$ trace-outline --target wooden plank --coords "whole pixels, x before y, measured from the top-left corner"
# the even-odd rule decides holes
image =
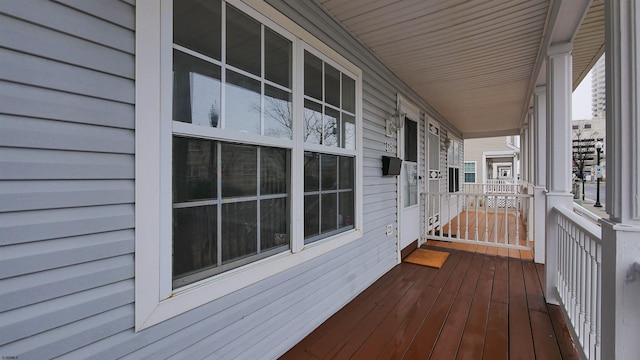
[[[334,328],[344,321],[345,317],[352,312],[365,306],[367,302],[375,302],[378,296],[384,296],[386,287],[397,281],[401,278],[408,272],[414,269],[407,264],[400,264],[384,275],[377,281],[360,294],[352,301],[328,319],[308,336],[282,356],[282,359],[297,359],[306,356],[310,356],[305,350],[317,342]]]
[[[523,261],[522,264],[527,297],[528,309],[548,313],[547,306],[537,273],[534,263],[531,261]]]
[[[492,300],[493,301],[505,303],[505,304],[509,302],[508,279],[509,277],[508,270],[509,272],[508,261],[506,258],[500,257],[496,257],[496,267],[494,281],[493,285]]]
[[[437,359],[447,360],[452,359],[457,352],[464,330],[465,324],[469,315],[469,311],[473,298],[473,294],[460,292],[455,298],[451,309],[430,357],[430,359],[439,360]]]
[[[509,258],[509,354],[511,359],[535,359],[532,334],[529,315],[521,261],[518,259]]]
[[[430,359],[451,359],[453,354],[457,353],[469,314],[471,304],[476,292],[478,282],[485,256],[481,254],[475,254],[472,259],[463,281],[456,296],[449,315],[436,343]]]
[[[350,357],[352,359],[371,359],[376,357],[389,340],[408,317],[413,317],[419,311],[418,307],[428,306],[429,309],[435,298],[436,291],[426,286],[439,270],[434,268],[424,267],[419,267],[420,278],[405,295],[400,300],[394,308],[379,324],[368,336],[364,329],[354,329],[354,335],[359,333],[367,338],[355,350],[353,346],[344,346],[337,352],[331,354],[331,357],[335,358]],[[355,341],[353,344],[357,345]]]
[[[559,346],[553,326],[548,314],[549,313],[541,312],[534,310],[529,311],[536,359],[562,359],[562,357]]]
[[[509,359],[509,334],[508,330],[509,322],[509,306],[507,303],[495,301],[491,301],[490,305],[486,331],[486,336],[482,358],[488,360],[504,360]]]
[[[402,281],[395,281],[385,288],[377,295],[377,299],[373,301],[368,301],[365,305],[353,309],[347,314],[342,316],[342,320],[338,323],[329,331],[312,343],[305,349],[305,353],[321,358],[328,357],[334,349],[353,339],[349,334],[354,335],[353,329],[361,322],[365,322],[369,329],[374,327],[389,311],[391,311],[400,298],[410,289],[413,284],[411,276],[419,267],[415,266],[409,269]]]
[[[496,258],[491,256],[485,256],[482,268],[478,280],[476,290],[469,314],[469,318],[466,324],[460,345],[457,355],[457,359],[464,359],[479,358],[483,351],[487,324],[488,320],[491,295],[495,270],[495,264]]]
[[[562,310],[556,305],[548,304],[549,312],[549,316],[553,326],[558,342],[562,357],[565,360],[575,360],[580,359],[576,346],[573,342],[569,329],[568,329],[562,314]]]
[[[405,358],[417,358],[424,357],[431,353],[442,330],[453,305],[456,296],[466,273],[471,255],[470,253],[461,252],[459,262],[456,269],[447,282],[426,319],[416,334],[405,354]]]

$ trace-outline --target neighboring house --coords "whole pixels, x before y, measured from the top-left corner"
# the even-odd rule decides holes
[[[464,142],[465,151],[464,168],[464,179],[465,183],[474,183],[483,184],[493,180],[503,180],[512,182],[519,179],[520,173],[520,141],[519,136],[504,136],[497,137],[474,139],[466,139]]]
[[[545,263],[546,301],[562,304],[560,257],[559,219],[573,219],[570,194],[570,104],[563,101],[605,46],[603,2],[559,1],[434,3],[414,0],[383,4],[368,1],[202,0],[0,1],[0,355],[7,359],[163,358],[276,359],[401,261],[402,256],[422,244],[441,217],[420,194],[459,192],[465,155],[464,138],[522,136],[523,181],[535,189],[536,261]],[[628,72],[639,64],[638,51],[625,51],[634,41],[614,39],[607,43],[615,79],[609,123],[617,130],[608,134],[609,180],[607,209],[612,219],[602,219],[602,244],[596,230],[592,242],[602,256],[602,304],[602,359],[639,353],[637,290],[624,282],[625,271],[640,257],[637,180],[638,121],[622,110],[638,108],[637,80]],[[606,21],[616,34],[632,35],[640,15],[618,1]],[[403,160],[399,176],[382,176],[384,156]],[[585,41],[580,24],[601,24]],[[513,163],[511,177],[519,171]]]

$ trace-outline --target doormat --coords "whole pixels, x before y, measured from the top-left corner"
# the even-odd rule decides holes
[[[437,268],[441,268],[444,263],[449,255],[449,253],[445,252],[423,249],[417,249],[408,256],[402,261],[404,262]]]

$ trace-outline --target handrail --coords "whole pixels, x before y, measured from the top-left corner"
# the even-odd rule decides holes
[[[598,224],[601,217],[592,212],[591,211],[576,203],[573,203],[573,210],[574,212],[583,216],[594,222],[594,223]]]
[[[557,282],[555,286],[560,303],[560,307],[569,320],[568,327],[577,338],[584,357],[590,360],[599,360],[601,355],[601,341],[602,325],[601,321],[602,271],[602,251],[601,228],[593,223],[591,219],[573,212],[574,206],[553,207],[551,218],[558,233],[550,235],[556,239],[554,252],[557,256],[556,268],[546,270],[557,274]]]
[[[584,217],[580,216],[573,211],[562,207],[554,207],[554,210],[566,217],[589,236],[594,239],[597,239],[598,242],[601,242],[601,228],[591,222],[586,222]]]

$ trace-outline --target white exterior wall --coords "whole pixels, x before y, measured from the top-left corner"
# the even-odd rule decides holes
[[[272,0],[274,6],[363,70],[364,213],[363,238],[324,255],[139,332],[134,332],[134,204],[135,9],[131,0],[91,2],[65,0],[55,1],[3,2],[0,17],[0,110],[0,252],[0,354],[21,359],[64,358],[163,358],[175,355],[191,358],[277,358],[397,263],[397,186],[395,177],[381,177],[381,158],[386,152],[385,120],[395,109],[397,92],[410,99],[452,135],[458,133],[314,3]],[[393,224],[393,235],[386,236],[386,224]],[[446,190],[446,177],[440,184]]]

